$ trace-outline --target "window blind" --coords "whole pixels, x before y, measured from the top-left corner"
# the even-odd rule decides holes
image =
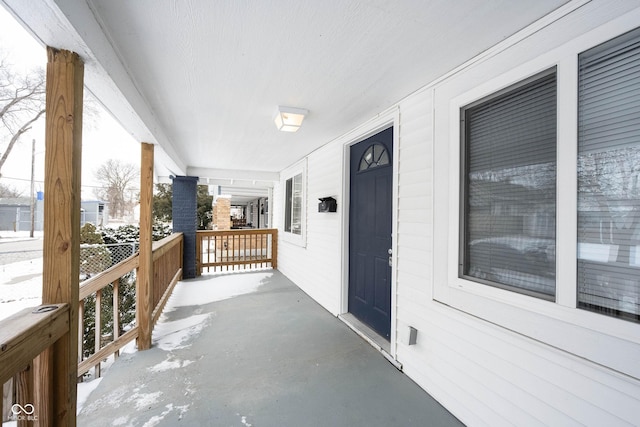
[[[578,307],[636,321],[640,320],[640,106],[640,28],[579,54],[578,129]]]
[[[472,280],[550,299],[555,296],[555,222],[556,200],[556,78],[555,69],[545,73],[480,103],[463,108],[463,202],[461,256],[461,275]]]

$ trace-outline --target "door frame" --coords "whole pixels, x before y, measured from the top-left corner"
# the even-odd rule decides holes
[[[342,236],[341,241],[342,252],[341,275],[342,279],[340,305],[340,314],[348,314],[349,294],[349,244],[350,192],[350,147],[392,126],[393,126],[392,193],[392,267],[390,280],[391,284],[391,322],[390,345],[390,356],[396,361],[396,341],[397,309],[396,305],[397,295],[397,242],[398,220],[398,176],[399,154],[399,134],[400,114],[399,107],[396,106],[387,110],[368,122],[357,128],[343,137],[342,182],[342,197],[343,209],[341,209]]]

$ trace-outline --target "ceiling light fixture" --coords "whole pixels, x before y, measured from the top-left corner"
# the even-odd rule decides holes
[[[308,110],[304,109],[290,107],[278,106],[277,110],[274,116],[274,121],[278,130],[286,132],[296,132],[300,128],[305,116],[308,114]]]

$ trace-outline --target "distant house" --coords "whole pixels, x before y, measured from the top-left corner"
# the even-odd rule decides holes
[[[100,200],[90,200],[86,201],[81,201],[81,226],[87,223],[91,223],[98,227],[106,226],[108,223],[108,203]]]
[[[31,199],[28,197],[19,197],[17,198],[0,198],[0,231],[31,231]],[[108,203],[103,201],[95,200],[81,201],[81,226],[87,223],[91,223],[98,227],[107,225],[108,221]],[[36,198],[34,208],[34,231],[43,231],[44,205],[43,203],[44,199],[43,193],[39,192]]]
[[[31,199],[28,197],[19,197],[15,198],[0,198],[0,231],[27,231],[31,230]],[[38,193],[38,197],[35,204],[34,230],[39,231],[43,230],[43,204],[42,193]]]

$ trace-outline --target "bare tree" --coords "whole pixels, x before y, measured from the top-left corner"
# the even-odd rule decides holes
[[[112,215],[121,217],[131,210],[135,203],[135,192],[134,186],[139,176],[139,170],[135,165],[123,162],[119,160],[109,159],[96,170],[95,176],[102,186],[94,191],[95,195],[99,198],[109,203],[109,208]]]
[[[12,66],[5,57],[1,57],[0,62],[0,122],[1,126],[0,133],[2,140],[8,140],[0,158],[0,177],[2,168],[13,148],[23,134],[31,129],[32,125],[45,113],[45,73],[41,68],[24,74],[17,74]]]
[[[0,183],[0,198],[14,198],[21,197],[23,193],[7,185]]]

